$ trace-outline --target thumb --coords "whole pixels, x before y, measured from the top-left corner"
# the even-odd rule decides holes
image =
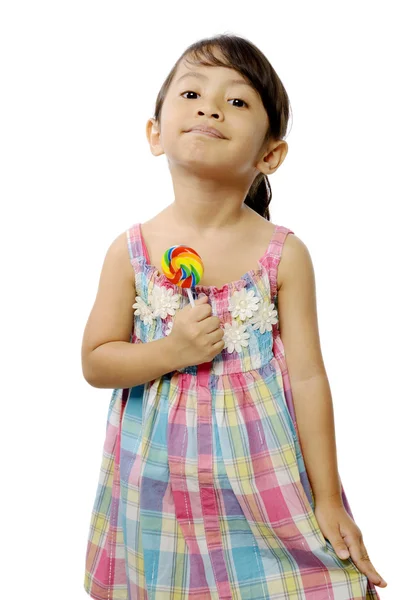
[[[344,542],[342,538],[340,537],[332,540],[331,543],[337,555],[343,560],[348,558],[350,554],[347,546]]]
[[[206,294],[202,293],[200,293],[196,299],[194,301],[196,305],[201,305],[207,303],[208,303],[208,297]]]

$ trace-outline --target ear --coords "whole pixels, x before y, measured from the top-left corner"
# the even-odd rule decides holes
[[[288,150],[288,145],[286,141],[282,140],[280,140],[270,143],[267,149],[262,155],[255,167],[261,172],[268,176],[276,171],[280,165],[284,160],[287,154]]]
[[[154,156],[158,156],[164,153],[161,143],[160,134],[160,130],[158,122],[155,119],[151,118],[146,122],[146,136],[149,143],[150,149]]]

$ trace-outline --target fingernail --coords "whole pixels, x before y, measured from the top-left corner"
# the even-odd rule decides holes
[[[198,298],[205,297],[206,297],[206,294],[202,292],[200,294],[199,292]]]
[[[339,556],[344,559],[348,558],[349,554],[348,555],[348,551],[344,550],[342,550],[339,552]]]

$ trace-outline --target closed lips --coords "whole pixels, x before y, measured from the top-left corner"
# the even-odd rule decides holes
[[[207,134],[221,139],[225,139],[225,138],[221,132],[214,128],[199,127],[195,127],[187,131],[190,132],[198,132]]]

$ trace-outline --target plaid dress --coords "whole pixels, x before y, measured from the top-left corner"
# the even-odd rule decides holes
[[[278,224],[257,269],[249,271],[239,280],[220,287],[196,285],[194,292],[204,292],[224,327],[226,348],[209,363],[188,367],[129,389],[114,389],[110,402],[98,485],[91,517],[86,556],[84,588],[92,599],[106,600],[380,600],[374,585],[358,570],[351,558],[342,561],[320,530],[313,510],[315,505],[300,446],[283,344],[279,334],[277,270],[286,236],[294,232]],[[130,343],[148,343],[170,333],[176,311],[188,304],[187,291],[173,284],[150,263],[140,224],[135,224],[126,231],[137,295]],[[353,517],[342,485],[342,500],[349,515]]]

